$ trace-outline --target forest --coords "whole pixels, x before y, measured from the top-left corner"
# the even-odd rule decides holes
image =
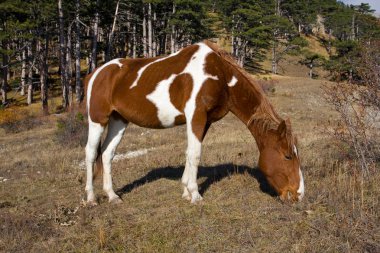
[[[16,93],[25,96],[27,105],[34,103],[36,99],[34,93],[39,92],[43,112],[48,113],[49,97],[54,89],[62,98],[62,109],[67,110],[71,105],[82,102],[84,96],[82,78],[99,66],[115,57],[153,57],[173,53],[187,45],[208,39],[225,42],[220,44],[235,57],[238,63],[254,72],[260,71],[260,63],[268,58],[272,63],[271,72],[277,74],[279,65],[287,54],[302,54],[303,63],[309,67],[312,76],[313,67],[322,65],[336,77],[358,81],[360,77],[355,68],[355,63],[359,57],[360,44],[370,43],[380,37],[379,20],[373,16],[374,10],[367,4],[349,6],[335,0],[273,0],[269,1],[259,0],[242,1],[238,0],[143,0],[114,0],[110,1],[88,0],[6,0],[0,2],[0,19],[1,63],[0,68],[1,98],[1,108],[12,106],[12,98],[8,98],[8,93]],[[319,39],[329,52],[328,58],[303,49],[307,44],[305,37],[313,34],[322,34]]]

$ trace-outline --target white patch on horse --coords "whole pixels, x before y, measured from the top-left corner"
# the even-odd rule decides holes
[[[203,43],[198,43],[199,47],[198,51],[194,55],[195,59],[191,60],[186,67],[182,73],[187,73],[191,75],[193,80],[193,87],[190,98],[187,102],[184,110],[187,121],[187,123],[191,123],[193,115],[195,110],[196,104],[196,98],[203,84],[210,76],[209,74],[205,73],[204,68],[206,56],[210,53],[214,51]]]
[[[157,108],[157,115],[161,123],[165,127],[169,127],[174,126],[175,118],[182,113],[176,109],[170,100],[170,95],[169,90],[172,83],[177,76],[183,74],[191,74],[193,81],[193,87],[192,92],[189,99],[186,104],[185,108],[185,112],[186,118],[188,123],[191,122],[195,108],[195,101],[199,91],[201,88],[204,82],[208,79],[218,80],[218,77],[205,73],[204,68],[205,61],[206,57],[212,50],[207,46],[205,44],[199,43],[199,48],[182,72],[178,74],[173,74],[167,79],[160,81],[157,85],[155,90],[151,93],[147,95],[147,99],[154,103]]]
[[[175,117],[182,114],[181,112],[177,110],[173,104],[171,103],[169,90],[172,83],[177,76],[178,75],[172,74],[169,78],[161,81],[157,85],[154,91],[146,96],[148,100],[150,100],[157,108],[157,115],[161,123],[165,127],[169,127],[173,126],[175,121]]]
[[[176,55],[181,51],[178,51],[174,53],[162,58],[157,59],[157,60],[150,63],[141,68],[137,73],[137,77],[130,87],[130,89],[131,89],[136,86],[137,86],[138,82],[141,77],[143,73],[146,69],[147,68],[153,64],[156,63],[160,62]]]
[[[218,76],[214,76],[212,75],[206,74],[208,79],[219,80]]]
[[[235,86],[238,81],[235,76],[232,76],[232,77],[229,83],[228,84],[229,87],[231,87]]]
[[[305,190],[304,181],[302,173],[299,167],[299,172],[300,182],[299,187],[297,191],[298,195],[299,193],[298,200],[301,201],[304,196]]]

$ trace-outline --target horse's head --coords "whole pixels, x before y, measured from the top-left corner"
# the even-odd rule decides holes
[[[290,122],[289,120],[282,121],[277,130],[271,130],[263,142],[260,152],[259,163],[260,170],[264,173],[269,183],[276,191],[282,200],[290,199],[300,201],[304,195],[304,183],[302,173],[300,169],[300,160],[297,148],[296,138],[292,134]]]

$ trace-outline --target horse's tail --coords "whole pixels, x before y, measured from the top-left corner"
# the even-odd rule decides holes
[[[95,180],[96,179],[98,175],[102,175],[103,173],[103,165],[102,156],[101,147],[101,143],[100,141],[98,147],[97,151],[97,155],[96,162],[94,167],[93,176],[93,180]]]

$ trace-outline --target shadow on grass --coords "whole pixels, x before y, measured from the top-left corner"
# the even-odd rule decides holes
[[[243,174],[247,172],[249,175],[253,177],[259,182],[261,191],[271,196],[276,196],[276,194],[270,186],[267,181],[264,175],[259,171],[257,167],[253,169],[247,166],[238,166],[230,163],[220,165],[204,167],[200,166],[198,170],[198,178],[206,177],[205,181],[199,185],[199,192],[203,195],[213,183],[216,183],[224,178],[229,177],[234,174]],[[182,176],[184,168],[183,166],[173,167],[169,166],[169,167],[158,168],[154,169],[139,179],[129,184],[128,184],[117,190],[117,194],[121,196],[132,191],[134,189],[140,186],[159,179],[164,178],[172,180],[179,180]]]

